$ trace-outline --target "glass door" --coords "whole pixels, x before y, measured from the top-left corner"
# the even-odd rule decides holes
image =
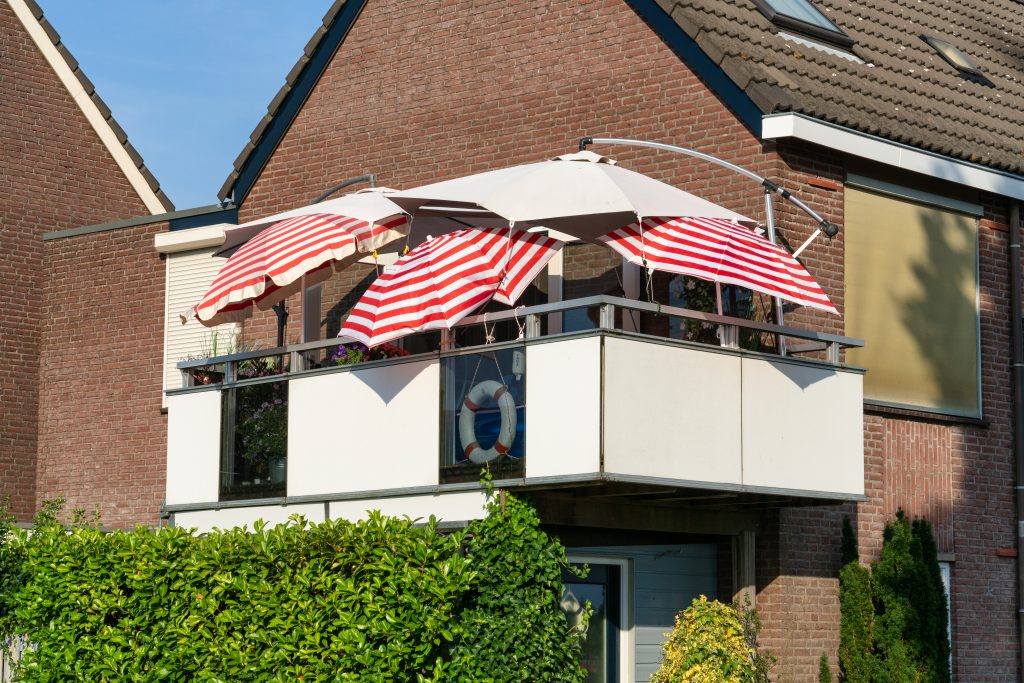
[[[620,602],[621,568],[617,565],[588,563],[590,571],[587,577],[583,578],[567,573],[562,577],[564,583],[562,609],[570,626],[577,626],[588,602],[591,606],[592,612],[581,654],[581,664],[587,672],[586,683],[619,683],[619,642],[621,625],[621,606]]]

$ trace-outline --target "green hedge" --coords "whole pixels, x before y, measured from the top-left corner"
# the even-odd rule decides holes
[[[68,529],[52,523],[37,527],[31,538],[22,532],[4,546],[23,553],[24,583],[13,596],[15,630],[36,646],[26,654],[20,676],[23,681],[417,681],[470,680],[458,672],[474,670],[473,680],[583,680],[578,662],[578,635],[570,633],[558,609],[565,550],[542,534],[531,507],[509,496],[504,505],[492,503],[488,518],[457,534],[439,534],[434,519],[424,525],[375,515],[363,522],[330,521],[313,526],[300,519],[274,527],[221,531],[197,537],[184,528],[107,533],[89,525]],[[516,636],[511,644],[498,637],[502,623]],[[504,591],[511,599],[495,600]]]

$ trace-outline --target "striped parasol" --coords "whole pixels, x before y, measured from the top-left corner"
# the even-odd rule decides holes
[[[714,218],[648,218],[598,238],[632,263],[652,269],[693,276],[719,283],[736,285],[790,301],[834,313],[838,313],[824,292],[802,265],[781,247],[748,229],[730,221]]]
[[[251,312],[253,305],[265,309],[301,289],[326,279],[336,270],[342,268],[380,245],[383,240],[409,232],[409,218],[400,212],[376,223],[336,214],[314,214],[298,216],[284,220],[264,229],[237,249],[226,261],[205,295],[194,308],[196,317],[206,326],[245,319]]]
[[[561,242],[543,234],[498,228],[460,230],[429,239],[387,267],[354,307],[339,334],[373,346],[416,332],[450,327],[490,299],[512,305],[562,246]]]

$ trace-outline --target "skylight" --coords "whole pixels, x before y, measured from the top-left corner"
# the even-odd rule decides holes
[[[948,63],[960,71],[978,77],[984,78],[984,75],[978,67],[972,63],[968,57],[958,48],[947,41],[930,36],[922,35],[921,38],[930,46]]]
[[[753,0],[756,7],[771,21],[778,26],[845,47],[852,47],[854,41],[814,5],[808,0]]]

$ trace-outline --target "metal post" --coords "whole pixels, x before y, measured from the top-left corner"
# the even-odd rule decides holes
[[[768,238],[773,244],[777,243],[772,197],[770,191],[766,188],[765,193],[766,226],[768,233]],[[777,325],[784,326],[783,304],[781,299],[774,298]],[[786,352],[785,340],[781,334],[777,336],[777,344],[780,355],[785,356]]]
[[[541,323],[540,316],[536,314],[529,314],[526,316],[525,329],[525,336],[529,339],[536,338],[541,336]]]
[[[615,323],[615,307],[610,304],[601,304],[599,308],[599,327],[603,329],[614,329]]]

